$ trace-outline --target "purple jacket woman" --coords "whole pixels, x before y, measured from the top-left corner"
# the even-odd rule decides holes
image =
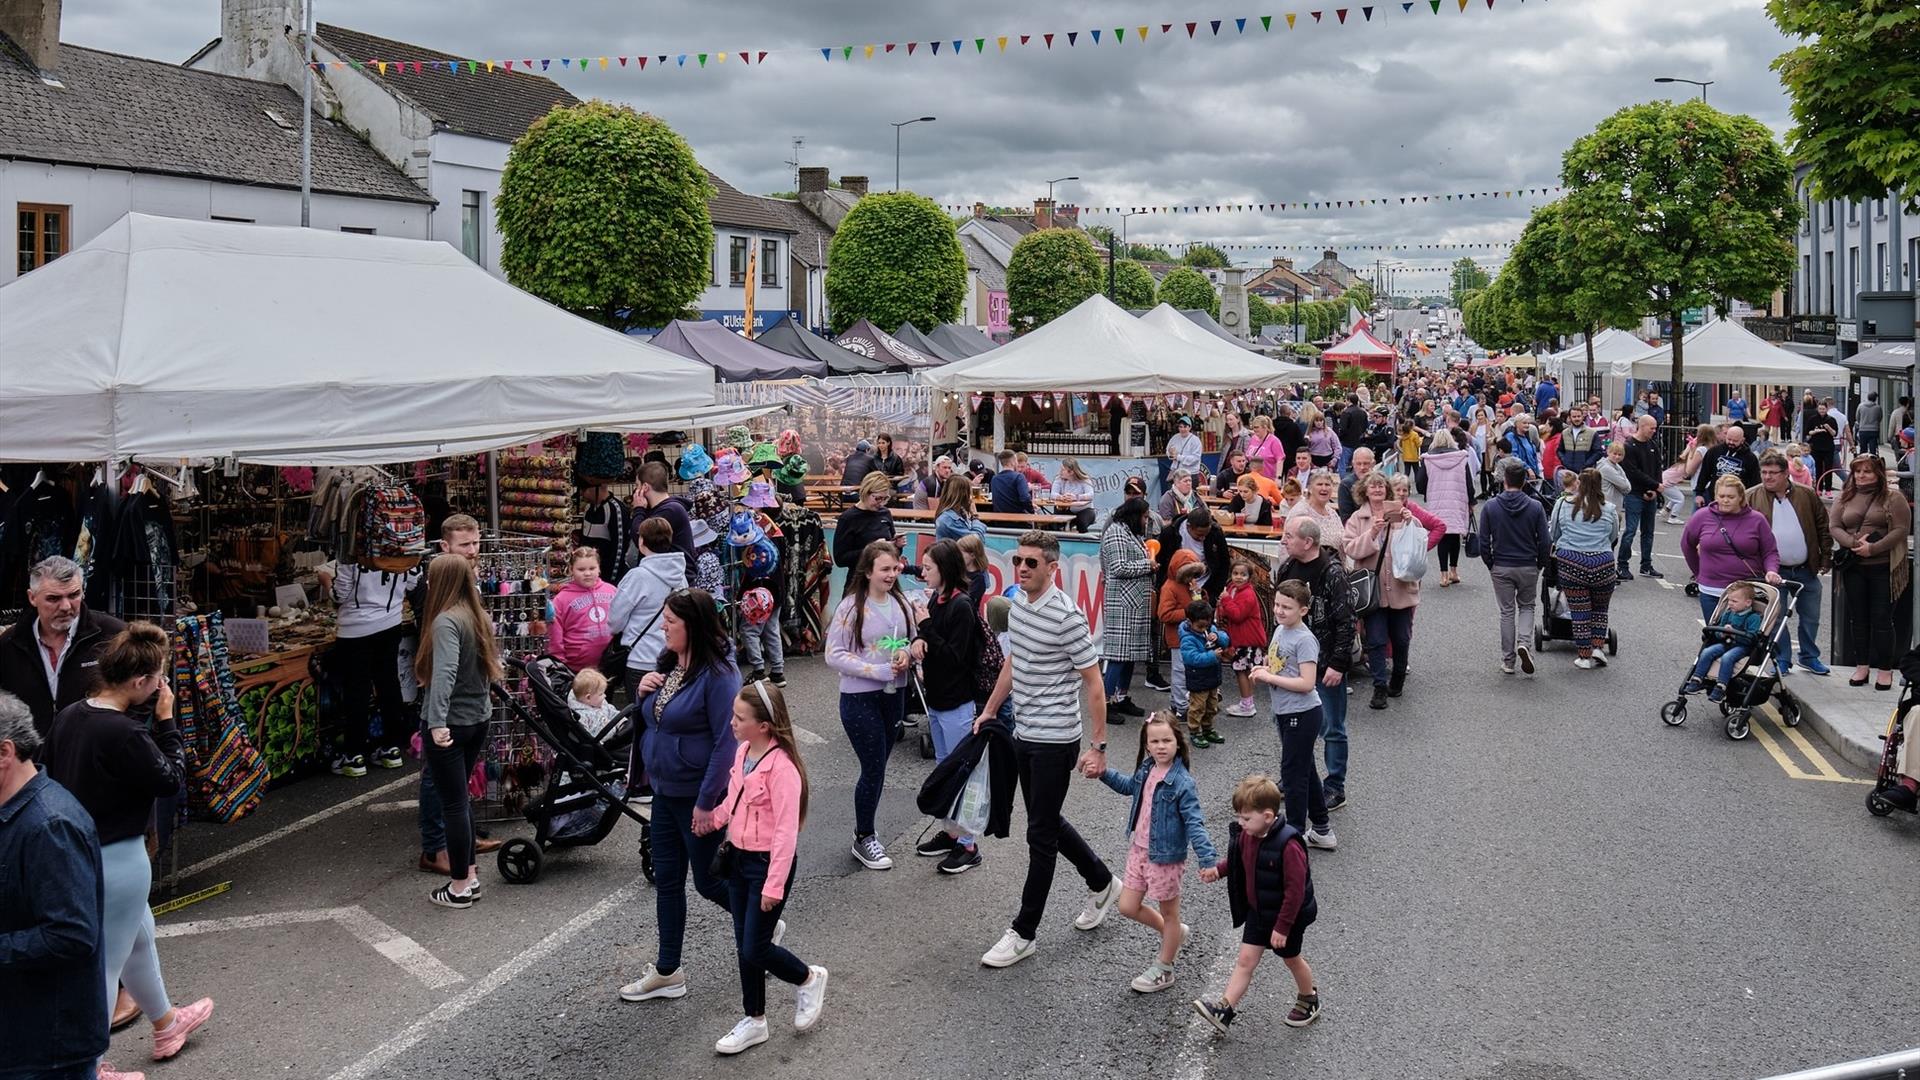
[[[1732,483],[1717,485],[1715,501],[1695,512],[1684,528],[1680,547],[1699,587],[1703,611],[1709,615],[1726,585],[1738,580],[1762,578],[1777,580],[1779,558],[1774,536],[1765,516],[1747,506],[1743,499],[1729,506],[1738,478]]]

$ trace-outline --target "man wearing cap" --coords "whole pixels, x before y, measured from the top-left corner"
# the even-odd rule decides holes
[[[847,456],[841,480],[841,487],[858,487],[865,476],[872,472],[880,471],[878,460],[873,452],[873,446],[868,440],[862,439],[857,442],[852,453]]]
[[[1178,432],[1169,439],[1166,446],[1166,455],[1171,460],[1171,469],[1184,469],[1191,475],[1198,476],[1202,470],[1202,443],[1199,437],[1193,433],[1193,422],[1189,416],[1180,416],[1177,422]]]

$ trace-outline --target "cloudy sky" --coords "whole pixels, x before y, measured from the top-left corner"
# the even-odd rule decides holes
[[[1208,4],[1190,0],[1104,0],[1096,4],[976,0],[968,5],[771,0],[639,5],[590,0],[534,5],[496,0],[397,4],[368,0],[320,0],[319,19],[480,59],[770,50],[764,67],[650,68],[554,74],[576,94],[622,100],[663,117],[687,138],[704,163],[743,190],[760,193],[791,189],[791,138],[804,137],[803,162],[892,186],[895,121],[932,114],[938,121],[904,129],[902,183],[943,203],[1029,205],[1053,176],[1081,176],[1054,189],[1059,201],[1095,205],[1254,203],[1550,186],[1567,143],[1622,106],[1694,88],[1652,83],[1660,74],[1714,80],[1708,100],[1785,131],[1787,101],[1768,63],[1787,46],[1756,0],[1505,0],[1402,9],[1392,0],[1337,26],[1332,4]],[[1386,256],[1351,244],[1512,241],[1535,200],[1479,201],[1327,211],[1133,217],[1129,239],[1341,247],[1350,266]],[[219,32],[220,0],[66,0],[63,39],[76,44],[180,61]],[[965,56],[929,55],[926,41],[967,39]],[[893,56],[862,60],[862,46],[900,43]],[[1440,265],[1442,259],[1404,252],[1394,257],[1414,268]],[[1241,250],[1234,261],[1260,264],[1273,252]],[[1444,273],[1404,279],[1439,289]],[[1188,41],[1182,24],[1197,19],[1199,39]],[[986,55],[976,55],[970,39],[985,36]],[[1065,48],[1065,32],[1081,31],[1079,45]],[[1298,13],[1298,30],[1285,30],[1285,13]],[[1258,16],[1273,15],[1273,30],[1259,31]],[[838,47],[851,44],[855,62],[843,62]],[[1015,36],[1000,56],[994,37]],[[1215,39],[1206,23],[1227,20]]]

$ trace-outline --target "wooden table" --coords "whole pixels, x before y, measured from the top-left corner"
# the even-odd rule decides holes
[[[1070,526],[1074,520],[1073,515],[1001,513],[988,511],[977,514],[979,520],[991,527],[1058,529]],[[892,510],[892,516],[896,521],[919,522],[933,522],[937,516],[937,511],[930,509],[897,508]]]
[[[1281,539],[1285,531],[1284,525],[1269,526],[1249,525],[1225,525],[1220,527],[1225,535],[1231,538],[1273,540]]]

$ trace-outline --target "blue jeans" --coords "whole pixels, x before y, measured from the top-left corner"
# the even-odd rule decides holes
[[[1861,454],[1871,455],[1877,453],[1880,433],[1877,429],[1861,429],[1856,431],[1858,449]]]
[[[1134,662],[1108,659],[1105,663],[1103,674],[1103,683],[1106,696],[1109,701],[1126,699],[1133,674]]]
[[[1347,709],[1348,703],[1348,685],[1344,678],[1340,685],[1331,687],[1321,685],[1316,689],[1321,702],[1320,736],[1323,743],[1326,767],[1323,787],[1334,792],[1344,792],[1348,758]]]
[[[1703,623],[1711,623],[1714,612],[1718,605],[1721,598],[1717,595],[1710,595],[1703,591],[1697,596],[1701,606]]]
[[[884,786],[888,758],[895,743],[895,734],[904,717],[905,693],[880,690],[862,693],[841,693],[840,698],[840,715],[843,727],[860,764],[860,773],[854,789],[855,821],[855,836],[868,836],[875,832],[875,817]]]
[[[942,761],[971,734],[971,725],[977,713],[970,703],[950,709],[935,709],[930,707],[927,716],[936,762]],[[963,833],[955,823],[949,821],[947,831],[965,847],[974,847],[974,835]]]
[[[743,1014],[753,1017],[763,1017],[766,1010],[765,976],[771,974],[795,986],[805,983],[811,974],[806,964],[789,951],[772,943],[772,936],[786,904],[785,896],[771,911],[762,911],[761,900],[770,868],[768,852],[736,851],[733,873],[726,886],[733,921],[742,989]],[[793,876],[790,870],[788,879],[790,891]]]
[[[1782,567],[1780,573],[1783,579],[1803,586],[1796,599],[1798,658],[1802,664],[1819,660],[1821,655],[1817,640],[1822,597],[1819,577],[1803,564],[1795,567]],[[1793,655],[1787,626],[1783,622],[1779,636],[1780,666],[1784,671]]]
[[[658,949],[655,966],[664,975],[679,969],[687,915],[686,880],[690,869],[697,893],[724,909],[731,911],[726,883],[713,879],[709,872],[713,856],[726,832],[720,829],[701,837],[693,833],[694,796],[653,796],[650,836],[655,872]]]
[[[1336,460],[1336,466],[1333,471],[1337,477],[1345,475],[1349,470],[1354,448],[1342,445]]]
[[[1640,567],[1645,568],[1651,567],[1652,550],[1659,504],[1657,500],[1647,500],[1630,493],[1623,501],[1625,525],[1619,546],[1617,560],[1619,568],[1624,570],[1629,567],[1636,531],[1640,542]]]
[[[1737,664],[1748,654],[1748,648],[1743,645],[1714,644],[1703,649],[1693,669],[1694,678],[1704,678],[1716,660],[1721,661],[1720,682],[1724,684],[1730,682]]]

